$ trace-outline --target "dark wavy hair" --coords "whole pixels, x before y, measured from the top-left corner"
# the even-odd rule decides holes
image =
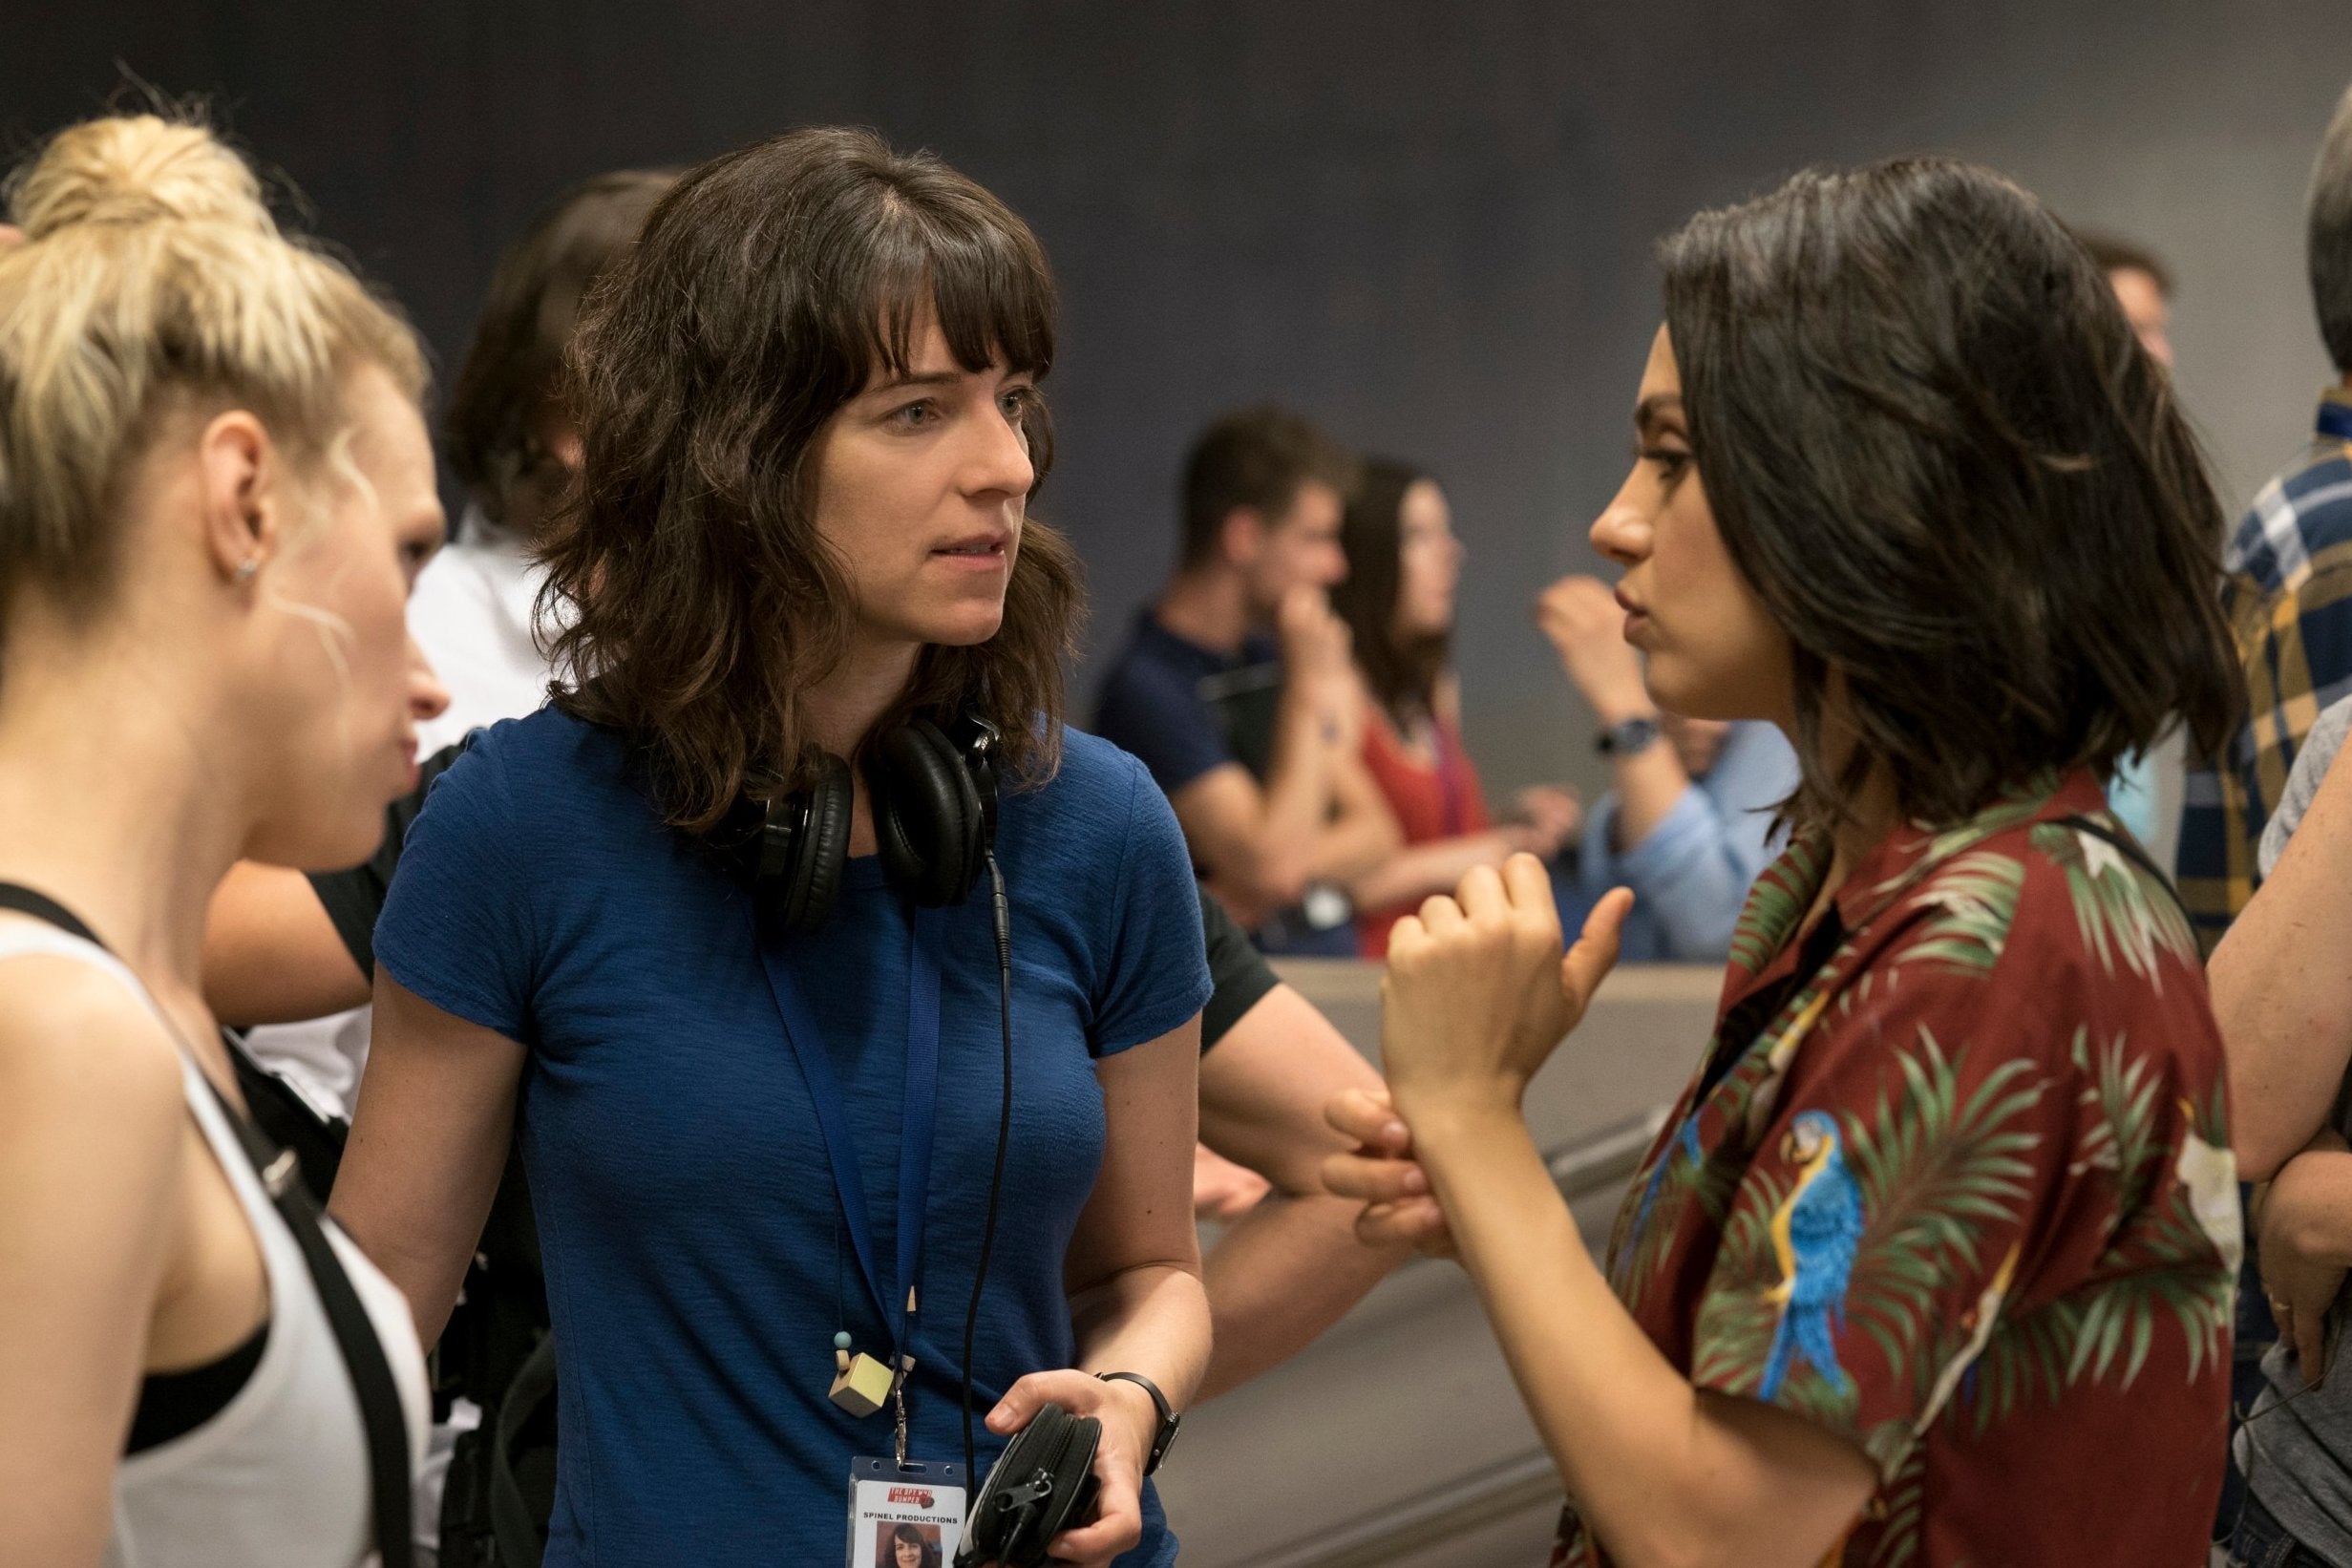
[[[1394,621],[1403,580],[1401,509],[1406,493],[1428,476],[1405,464],[1385,458],[1366,458],[1345,512],[1341,540],[1348,566],[1347,577],[1330,590],[1331,604],[1350,627],[1354,656],[1373,697],[1393,721],[1401,725],[1433,714],[1436,687],[1449,663],[1451,637],[1446,631],[1400,637]]]
[[[1666,326],[1680,371],[1691,447],[1728,555],[1793,643],[1801,784],[1788,809],[1801,824],[1844,819],[1874,766],[1887,771],[1906,818],[1950,825],[2051,770],[2086,764],[2104,775],[2182,718],[2202,755],[2217,750],[2240,704],[2235,656],[2215,594],[2223,513],[2168,376],[2144,353],[2091,256],[2036,199],[1992,171],[1944,159],[1914,159],[1798,176],[1769,197],[1699,215],[1662,244]],[[1842,675],[1857,734],[1833,768],[1822,726],[1833,672]]]
[[[809,782],[815,764],[803,696],[847,651],[856,610],[846,579],[815,527],[813,442],[829,418],[881,371],[906,371],[917,323],[931,309],[958,364],[975,372],[994,363],[1042,378],[1053,360],[1055,290],[1044,252],[1028,227],[990,193],[928,155],[899,155],[869,132],[820,128],[788,133],[691,168],[654,209],[635,247],[593,294],[573,348],[572,394],[584,451],[580,495],[541,546],[549,570],[542,604],[573,614],[553,644],[561,709],[638,741],[655,798],[671,824],[702,834],[718,826],[740,797],[771,798]],[[1017,783],[1043,780],[1059,762],[1065,673],[1082,601],[1077,557],[1062,535],[1032,518],[1024,524],[999,633],[976,647],[926,647],[895,717],[979,715],[1002,731],[1005,769]],[[1024,423],[1039,482],[1051,463],[1050,429],[1040,406]]]

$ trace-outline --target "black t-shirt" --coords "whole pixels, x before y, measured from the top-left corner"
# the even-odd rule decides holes
[[[421,766],[418,787],[388,807],[384,843],[370,860],[348,871],[310,874],[309,879],[344,943],[365,975],[373,974],[372,932],[395,873],[407,833],[420,814],[428,792],[465,749],[463,741],[435,753]],[[1268,964],[1215,899],[1204,891],[1200,895],[1204,937],[1214,991],[1202,1013],[1202,1050],[1210,1049],[1279,982]]]
[[[373,979],[372,929],[385,902],[408,831],[421,812],[428,792],[463,751],[466,743],[461,741],[432,755],[420,766],[417,787],[387,807],[385,838],[373,858],[347,871],[309,874],[309,880],[343,942],[365,976]]]

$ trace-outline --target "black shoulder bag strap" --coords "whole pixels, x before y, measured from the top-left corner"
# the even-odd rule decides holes
[[[276,1150],[206,1075],[201,1073],[237,1134],[246,1155],[298,1243],[350,1378],[363,1419],[371,1473],[374,1535],[383,1568],[413,1568],[409,1455],[405,1415],[395,1381],[380,1341],[350,1278],[325,1234],[321,1211],[301,1181],[292,1152]],[[0,882],[0,907],[32,916],[110,952],[86,923],[49,897],[13,883]]]

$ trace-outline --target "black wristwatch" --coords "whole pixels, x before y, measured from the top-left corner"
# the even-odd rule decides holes
[[[1615,758],[1634,755],[1645,750],[1657,740],[1662,732],[1659,719],[1654,715],[1628,718],[1607,726],[1597,735],[1596,750],[1604,757]]]
[[[1100,1379],[1106,1381],[1119,1380],[1132,1382],[1148,1392],[1156,1407],[1158,1422],[1143,1474],[1148,1477],[1156,1472],[1177,1434],[1182,1417],[1175,1410],[1162,1391],[1150,1378],[1138,1373],[1124,1371],[1098,1373]]]

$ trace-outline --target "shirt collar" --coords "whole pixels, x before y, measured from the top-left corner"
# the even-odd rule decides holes
[[[2000,833],[2070,816],[2105,813],[2105,794],[2088,768],[2063,773],[2050,772],[1955,826],[1939,830],[1913,822],[1891,832],[1854,866],[1831,901],[1845,934],[1854,938],[1939,868]],[[1827,832],[1800,832],[1749,895],[1749,914],[1767,924],[1754,932],[1765,951],[1749,949],[1756,979],[1778,967],[1793,947],[1795,931],[1816,898],[1832,858]]]
[[[1240,648],[1228,651],[1202,645],[1169,627],[1159,615],[1156,605],[1147,604],[1137,613],[1139,638],[1157,641],[1191,657],[1208,670],[1216,671],[1272,662],[1279,658],[1279,646],[1270,636],[1254,630],[1246,633]]]
[[[2346,434],[2352,427],[2352,392],[2340,384],[2323,390],[2320,400],[2318,439],[2322,444],[2352,446],[2352,434]]]

